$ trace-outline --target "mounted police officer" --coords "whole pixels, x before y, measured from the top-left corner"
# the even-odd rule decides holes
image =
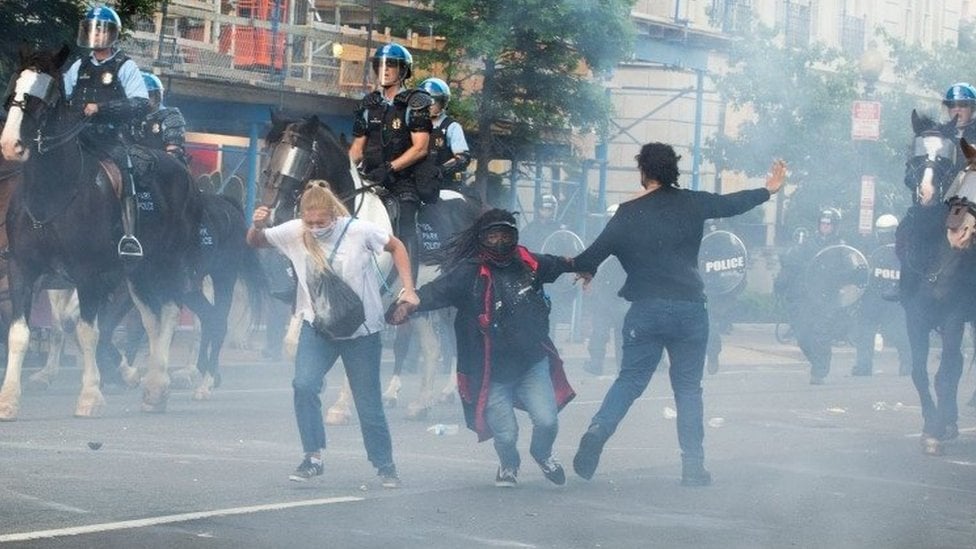
[[[775,288],[785,301],[789,321],[796,336],[798,345],[811,365],[810,384],[822,385],[830,368],[832,343],[838,332],[846,327],[845,312],[826,305],[817,291],[810,289],[810,269],[817,255],[828,247],[842,243],[839,233],[840,213],[836,208],[823,208],[820,213],[818,230],[814,234],[797,243],[781,260],[781,269],[776,279]]]
[[[895,232],[898,226],[898,219],[892,214],[883,214],[876,219],[874,239],[868,245],[872,251],[869,256],[871,276],[867,290],[859,303],[856,317],[857,325],[855,332],[856,362],[851,373],[855,376],[872,376],[876,334],[880,334],[885,342],[895,347],[898,355],[900,376],[911,374],[911,360],[906,328],[905,313],[903,307],[893,300],[898,297],[900,273],[900,265],[895,252]]]
[[[188,164],[185,152],[185,120],[179,109],[175,107],[167,107],[163,105],[164,88],[159,78],[155,74],[143,72],[143,78],[149,95],[150,111],[139,126],[135,129],[135,136],[138,143],[149,148],[165,151],[179,160],[184,166]]]
[[[976,118],[974,118],[974,109],[976,109],[976,88],[965,82],[960,82],[954,84],[947,89],[942,103],[946,109],[949,120],[956,117],[957,131],[956,139],[965,137],[969,143],[976,143]],[[958,147],[954,145],[955,164],[958,171],[965,167],[966,162]]]
[[[378,89],[364,96],[355,114],[353,133],[354,138],[349,151],[350,158],[354,164],[362,163],[361,170],[367,179],[389,191],[397,207],[393,214],[395,235],[407,246],[416,273],[416,252],[418,245],[416,220],[421,198],[415,172],[418,165],[428,154],[431,129],[430,107],[433,102],[430,95],[422,90],[408,90],[403,85],[412,75],[412,54],[400,44],[392,43],[378,48],[372,59],[372,66]]]
[[[116,46],[122,29],[120,17],[112,8],[102,5],[90,8],[79,25],[77,46],[91,49],[90,55],[74,62],[64,74],[64,88],[73,108],[90,118],[91,126],[82,135],[86,145],[110,155],[124,173],[122,219],[124,233],[118,244],[118,253],[123,256],[139,257],[143,255],[142,247],[135,235],[136,204],[132,162],[122,142],[123,136],[131,132],[131,126],[136,125],[149,110],[148,92],[137,64]]]
[[[446,82],[439,78],[428,78],[420,84],[419,89],[426,91],[433,100],[430,110],[432,125],[429,152],[425,164],[429,163],[428,175],[438,189],[462,190],[464,173],[471,160],[469,149],[462,126],[446,113],[451,97],[451,91]]]

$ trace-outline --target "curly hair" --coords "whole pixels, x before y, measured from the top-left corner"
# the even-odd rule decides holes
[[[681,158],[670,145],[654,142],[643,145],[640,152],[635,158],[645,179],[655,180],[665,186],[677,187],[679,174],[678,163]]]

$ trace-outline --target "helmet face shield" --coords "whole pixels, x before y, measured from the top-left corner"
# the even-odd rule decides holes
[[[104,49],[112,47],[117,42],[119,35],[119,26],[113,21],[109,21],[101,19],[83,19],[79,24],[77,40],[77,45],[81,47],[92,49]]]
[[[374,85],[385,87],[397,85],[405,79],[405,72],[406,66],[403,60],[386,57],[374,57],[372,62]]]

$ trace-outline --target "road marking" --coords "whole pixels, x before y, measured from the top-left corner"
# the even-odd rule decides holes
[[[36,503],[53,510],[62,511],[79,514],[87,514],[91,511],[43,499],[38,497],[24,494],[4,487],[4,491],[22,499]]]
[[[879,483],[905,487],[923,488],[965,494],[976,494],[976,491],[950,486],[937,485],[921,482],[853,474],[846,474],[809,468],[765,463],[755,463],[756,466],[781,471],[811,476]]]
[[[198,520],[208,518],[229,516],[323,505],[361,501],[365,498],[359,497],[336,497],[328,498],[269,504],[169,515],[116,522],[46,530],[0,535],[0,543],[16,541],[23,541],[71,536],[154,526]]]

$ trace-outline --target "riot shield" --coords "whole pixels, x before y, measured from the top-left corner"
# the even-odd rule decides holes
[[[804,275],[803,291],[809,303],[814,304],[822,311],[828,312],[847,308],[858,302],[868,287],[870,274],[869,263],[862,253],[849,245],[839,244],[826,247],[819,251],[807,265]]]
[[[571,338],[575,341],[580,339],[581,291],[581,285],[573,285],[574,278],[570,273],[560,277],[547,288],[552,301],[552,312],[550,317],[553,328],[558,324],[565,323],[569,324]],[[574,257],[585,249],[583,241],[573,232],[565,229],[556,231],[546,238],[541,248],[541,253],[567,257]]]
[[[704,290],[707,296],[712,297],[731,294],[742,289],[746,276],[747,250],[741,239],[733,233],[721,229],[707,234],[702,240],[698,259],[699,271],[704,283]]]
[[[900,275],[900,263],[896,255],[894,244],[888,244],[879,247],[870,254],[868,258],[870,269],[870,277],[868,290],[871,294],[879,296],[893,296],[898,294]]]

